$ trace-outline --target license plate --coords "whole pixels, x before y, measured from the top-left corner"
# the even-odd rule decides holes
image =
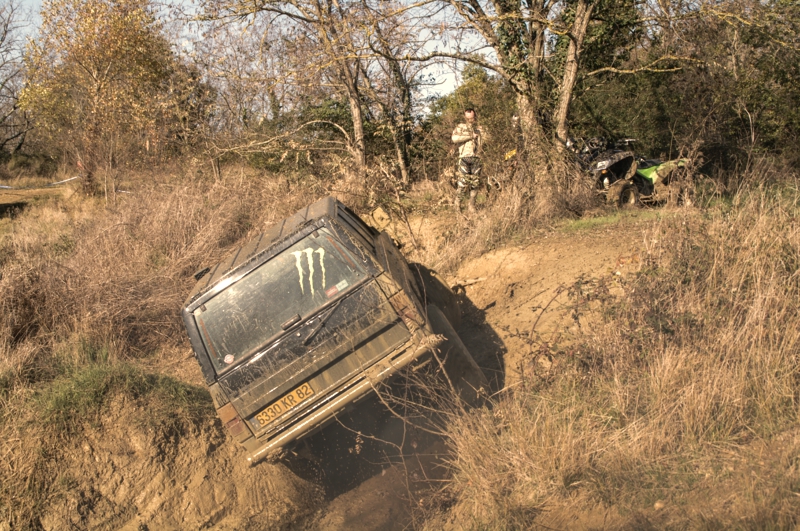
[[[277,418],[298,405],[310,397],[314,395],[314,391],[309,383],[304,383],[270,405],[262,411],[255,417],[262,427],[267,425]]]

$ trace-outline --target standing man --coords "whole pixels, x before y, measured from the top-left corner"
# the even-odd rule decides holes
[[[458,167],[457,190],[455,205],[460,211],[460,201],[465,191],[469,189],[468,211],[475,212],[475,198],[481,183],[480,175],[482,166],[479,156],[486,135],[482,127],[477,124],[477,115],[472,105],[466,105],[464,112],[465,122],[458,124],[452,134],[452,142],[458,146]]]

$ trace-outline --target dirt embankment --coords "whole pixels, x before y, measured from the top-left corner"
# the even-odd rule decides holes
[[[86,428],[80,440],[61,450],[57,463],[59,488],[45,501],[43,529],[281,529],[368,530],[401,529],[414,525],[415,508],[424,507],[429,496],[445,473],[446,450],[440,442],[412,432],[375,412],[364,428],[364,419],[351,417],[311,441],[308,455],[290,456],[289,462],[248,467],[240,448],[211,420],[186,433],[163,436],[148,426],[148,413],[141,407],[118,400],[98,424]],[[516,246],[500,249],[465,263],[450,280],[481,279],[466,288],[462,334],[465,343],[495,383],[496,390],[511,386],[531,373],[545,371],[558,362],[545,351],[532,351],[532,344],[564,342],[590,325],[591,317],[576,315],[569,301],[569,289],[589,288],[592,278],[620,279],[637,260],[643,228],[623,231],[613,227],[574,232],[551,231]],[[188,358],[169,370],[188,382],[199,383],[199,372],[193,359]],[[376,436],[390,444],[369,440],[369,426],[378,426]]]
[[[321,490],[311,482],[299,478],[282,465],[262,464],[252,468],[248,466],[241,450],[223,434],[217,422],[210,422],[187,433],[164,436],[148,425],[148,411],[119,400],[109,407],[109,414],[97,425],[86,429],[77,444],[63,450],[56,465],[61,471],[57,481],[61,488],[56,495],[47,500],[41,524],[46,530],[75,529],[175,530],[194,529],[286,529],[312,512],[322,498]]]
[[[591,293],[600,281],[613,291],[624,281],[627,274],[638,266],[643,245],[645,226],[637,226],[632,230],[620,230],[617,225],[586,231],[550,231],[519,246],[508,247],[491,252],[468,262],[459,269],[459,279],[484,279],[465,289],[473,309],[467,319],[482,321],[483,327],[467,326],[460,333],[474,355],[485,368],[495,367],[508,387],[534,372],[548,371],[557,360],[550,355],[550,347],[566,345],[581,334],[590,333],[593,317],[590,306],[582,312],[576,308],[575,297]]]

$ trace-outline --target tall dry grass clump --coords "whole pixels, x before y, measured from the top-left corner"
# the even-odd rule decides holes
[[[179,317],[180,305],[194,283],[193,273],[204,266],[212,265],[243,240],[317,198],[305,189],[291,191],[286,180],[230,171],[225,179],[215,181],[174,176],[144,179],[128,194],[118,194],[116,204],[97,199],[78,198],[66,203],[45,203],[30,207],[14,220],[11,233],[4,237],[0,254],[3,269],[0,288],[0,348],[17,352],[4,358],[13,372],[50,371],[50,360],[24,369],[25,361],[37,358],[31,352],[44,348],[54,355],[77,356],[74,346],[82,341],[105,347],[111,356],[122,358],[138,357],[185,343]],[[79,363],[85,360],[62,360]]]
[[[535,154],[529,153],[522,154],[492,175],[484,175],[498,180],[501,189],[480,190],[480,198],[484,200],[475,213],[466,212],[466,205],[462,205],[463,213],[452,208],[446,213],[449,217],[447,226],[442,225],[435,235],[437,241],[424,241],[411,257],[443,272],[452,272],[465,261],[510,242],[523,240],[536,230],[566,218],[576,218],[597,205],[598,198],[593,189],[591,181],[569,157],[552,149],[544,148]],[[439,183],[439,192],[449,205],[457,192],[445,183]]]
[[[702,487],[709,497],[702,515],[683,512],[682,527],[723,528],[751,520],[754,527],[786,528],[798,525],[800,470],[798,442],[781,444],[777,435],[797,427],[800,395],[800,241],[798,220],[800,194],[795,183],[769,189],[752,187],[702,213],[690,212],[664,221],[645,234],[646,252],[640,271],[624,285],[625,293],[620,299],[604,298],[602,324],[577,347],[553,355],[561,370],[545,379],[529,378],[489,410],[452,418],[448,428],[454,452],[451,491],[461,512],[476,529],[526,529],[541,510],[569,506],[581,498],[630,511],[651,507],[656,499],[688,504],[693,492]],[[759,461],[763,476],[742,472],[742,480],[735,476],[749,447],[769,448],[767,462]],[[735,499],[733,506],[723,504],[724,499]]]

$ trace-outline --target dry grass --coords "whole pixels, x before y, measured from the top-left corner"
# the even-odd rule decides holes
[[[664,219],[648,238],[650,258],[622,300],[605,304],[606,323],[577,350],[559,355],[563,372],[545,380],[533,380],[500,401],[493,410],[451,417],[448,429],[454,450],[453,477],[449,492],[477,526],[525,528],[541,507],[563,503],[578,491],[610,505],[645,499],[703,478],[720,448],[739,448],[756,438],[767,439],[797,420],[797,274],[796,195],[784,186],[781,199],[772,191],[742,192],[704,218],[695,214]],[[35,521],[37,497],[47,483],[24,482],[53,457],[51,447],[21,452],[31,420],[46,410],[40,397],[54,395],[95,369],[100,376],[137,359],[153,366],[188,348],[178,313],[199,268],[215,263],[242,241],[331,191],[361,211],[385,200],[412,215],[439,209],[447,226],[436,225],[439,237],[420,235],[420,249],[405,249],[412,258],[447,272],[470,257],[529,234],[536,227],[580,214],[591,202],[590,190],[570,169],[551,162],[519,176],[518,183],[490,196],[474,217],[449,211],[450,190],[437,183],[431,186],[430,198],[402,197],[384,183],[264,175],[241,168],[227,168],[219,180],[202,175],[191,166],[153,175],[130,175],[121,187],[131,192],[106,199],[79,196],[33,204],[3,228],[0,238],[0,385],[2,452],[11,456],[0,469],[0,508],[7,511],[25,499],[27,515]]]
[[[157,175],[131,175],[125,188],[131,192],[109,198],[76,195],[67,199],[37,202],[26,208],[6,226],[0,239],[0,453],[4,458],[0,467],[0,521],[13,521],[16,528],[36,527],[42,499],[52,490],[59,454],[66,440],[74,437],[116,394],[144,403],[148,411],[156,412],[158,429],[184,430],[200,417],[207,418],[211,405],[205,392],[161,375],[144,374],[136,364],[169,366],[170,356],[185,356],[188,345],[179,315],[181,304],[194,284],[193,273],[203,266],[214,264],[243,240],[319,197],[322,187],[268,177],[241,168],[229,168],[220,181],[206,178],[190,166]]]
[[[777,443],[779,435],[797,426],[800,394],[800,310],[800,235],[797,224],[800,196],[795,183],[768,189],[751,187],[738,191],[731,203],[702,214],[692,212],[660,222],[647,236],[647,260],[619,300],[605,299],[603,324],[577,348],[554,354],[561,371],[543,380],[533,376],[489,410],[452,418],[448,427],[454,452],[450,493],[465,526],[477,529],[528,529],[542,510],[565,507],[577,512],[596,503],[633,515],[662,499],[681,509],[649,517],[656,527],[697,528],[792,528],[800,511],[800,446],[796,442]],[[769,459],[747,473],[755,458],[746,457],[757,446],[771,446]]]
[[[401,239],[406,243],[412,242],[404,225],[403,213],[417,219],[429,216],[435,218],[433,229],[415,234],[414,240],[419,246],[409,245],[404,251],[410,258],[442,272],[450,273],[467,260],[481,255],[500,246],[527,238],[535,229],[552,225],[567,218],[577,218],[598,203],[590,182],[572,163],[565,161],[556,153],[544,153],[546,160],[521,161],[516,169],[510,168],[506,175],[497,177],[503,182],[502,190],[480,191],[477,213],[468,213],[464,200],[463,212],[456,212],[452,206],[455,191],[447,182],[425,182],[419,186],[416,195],[422,195],[429,199],[422,201],[409,198],[403,201],[390,201],[389,210],[394,211]],[[418,224],[412,223],[411,230],[417,230]],[[404,205],[406,212],[400,212],[399,205]]]

